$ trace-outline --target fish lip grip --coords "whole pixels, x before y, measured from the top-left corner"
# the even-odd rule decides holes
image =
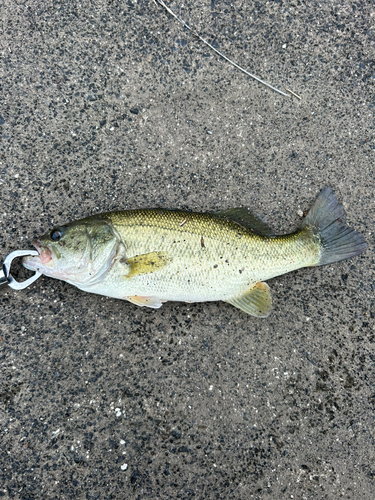
[[[10,273],[12,262],[15,258],[32,255],[33,256],[40,254],[35,250],[17,250],[12,252],[6,257],[0,270],[0,285],[7,284],[14,290],[21,290],[26,288],[39,278],[42,274],[36,271],[35,274],[26,280],[22,282],[17,282]]]

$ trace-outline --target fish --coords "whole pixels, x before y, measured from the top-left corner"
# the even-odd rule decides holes
[[[344,209],[330,187],[324,187],[297,230],[287,235],[276,235],[262,219],[246,208],[237,208],[208,213],[198,213],[181,210],[169,210],[162,208],[116,211],[95,215],[57,227],[32,242],[39,255],[24,257],[23,264],[26,268],[69,283],[84,291],[125,300],[137,305],[156,309],[169,300],[191,303],[213,301],[226,302],[255,317],[269,316],[272,306],[270,287],[264,281],[301,268],[325,265],[357,256],[368,247],[362,235],[346,225]]]

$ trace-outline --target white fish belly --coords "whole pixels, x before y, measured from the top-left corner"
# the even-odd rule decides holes
[[[168,272],[164,269],[155,272],[137,276],[128,279],[112,271],[102,282],[89,287],[79,286],[82,290],[115,298],[124,299],[130,296],[149,296],[156,297],[163,301],[182,301],[199,302],[225,300],[241,294],[255,284],[254,279],[237,270],[237,277],[233,269],[229,269],[225,272],[220,272],[219,266],[208,271],[194,271],[190,272],[178,266],[168,266]]]

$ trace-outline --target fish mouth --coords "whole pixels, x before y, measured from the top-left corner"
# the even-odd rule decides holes
[[[49,267],[53,264],[52,257],[52,251],[48,248],[43,245],[40,240],[34,240],[30,242],[34,246],[38,253],[38,255],[32,256],[25,256],[22,261],[25,268],[34,271],[45,273]]]
[[[52,254],[51,250],[47,247],[43,246],[40,240],[34,240],[30,243],[36,248],[37,252],[38,250],[40,262],[45,265],[49,263],[52,259]]]

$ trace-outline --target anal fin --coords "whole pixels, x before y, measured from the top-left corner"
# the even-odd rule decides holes
[[[151,308],[156,309],[160,308],[165,301],[163,301],[157,297],[151,296],[128,296],[124,298],[132,303],[141,307],[147,307]]]
[[[258,282],[255,286],[241,295],[225,301],[240,309],[250,315],[258,317],[267,317],[271,311],[272,305],[272,300],[269,287],[265,282]]]

